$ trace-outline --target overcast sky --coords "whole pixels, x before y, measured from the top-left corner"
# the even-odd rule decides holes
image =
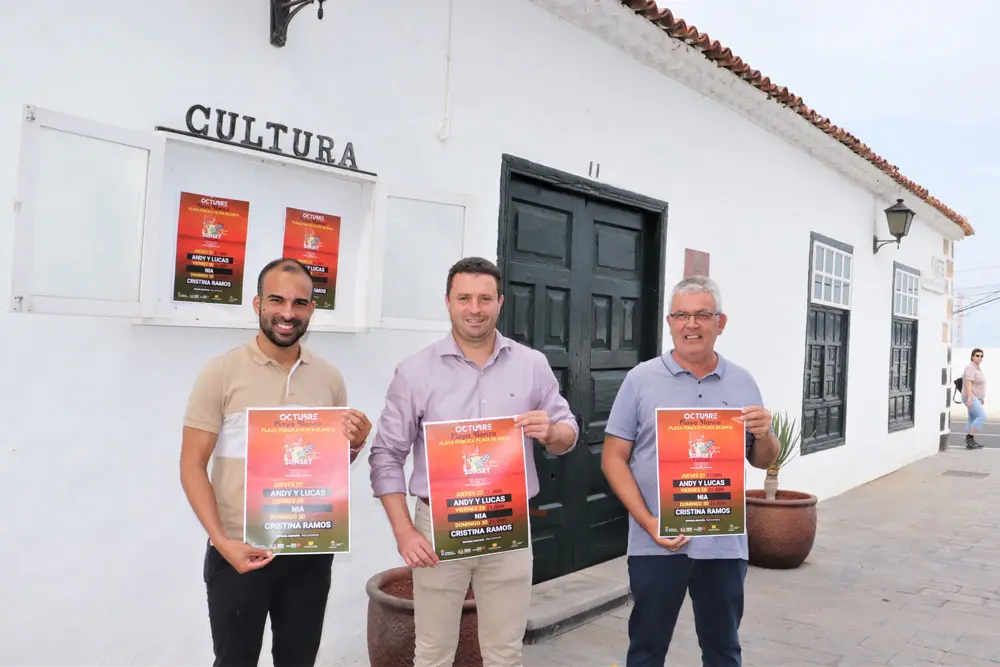
[[[659,4],[729,48],[751,66],[803,99],[806,104],[855,136],[958,213],[966,216],[977,233],[956,245],[956,289],[967,294],[966,304],[1000,295],[1000,231],[994,223],[1000,203],[1000,13],[1000,3],[989,0],[951,0],[945,3],[922,0],[839,0],[830,3],[811,0],[657,0]],[[965,313],[962,346],[1000,347],[1000,304],[998,300]]]

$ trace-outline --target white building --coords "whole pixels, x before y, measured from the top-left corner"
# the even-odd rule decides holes
[[[973,232],[967,222],[862,144],[703,36],[633,0],[326,1],[322,22],[310,6],[293,18],[285,47],[270,44],[267,3],[183,0],[164,3],[23,2],[0,30],[0,60],[6,64],[0,106],[0,198],[15,205],[0,219],[1,377],[5,422],[0,478],[8,503],[2,538],[0,663],[190,665],[210,661],[211,647],[201,568],[205,538],[177,481],[181,415],[191,382],[206,360],[254,335],[251,300],[259,267],[281,253],[285,205],[342,216],[336,310],[317,312],[307,344],[343,370],[352,404],[376,419],[395,364],[448,330],[443,295],[446,268],[463,254],[498,258],[506,277],[504,331],[546,351],[583,423],[586,443],[565,460],[542,462],[542,505],[551,512],[534,526],[539,578],[553,577],[624,553],[626,523],[599,470],[602,427],[620,380],[632,365],[670,348],[663,324],[665,291],[707,255],[730,319],[720,350],[755,373],[768,404],[816,426],[818,437],[782,475],[782,486],[830,497],[937,451],[947,429],[950,282],[954,243]],[[180,192],[251,202],[242,306],[172,301]],[[353,469],[354,552],[336,560],[322,659],[328,665],[352,664],[365,657],[365,579],[401,562],[362,457]],[[908,236],[873,253],[873,238],[890,239],[883,210],[899,198],[917,214]],[[307,158],[293,157],[294,128],[314,133]],[[230,129],[228,111],[239,115],[232,140],[216,140]],[[894,300],[898,280],[914,292]],[[749,472],[748,485],[761,486],[759,470]],[[260,151],[241,144],[261,136]]]

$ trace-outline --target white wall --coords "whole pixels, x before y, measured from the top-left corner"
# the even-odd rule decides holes
[[[667,284],[682,277],[684,247],[708,251],[731,320],[720,350],[755,373],[769,406],[800,412],[810,230],[854,245],[856,278],[849,367],[847,446],[798,459],[782,476],[782,484],[828,497],[936,451],[945,348],[940,339],[945,298],[928,293],[922,298],[917,423],[913,430],[886,435],[892,259],[924,270],[942,242],[918,220],[899,251],[889,247],[871,257],[873,220],[886,238],[882,203],[760,128],[524,1],[463,0],[455,3],[450,136],[443,142],[436,137],[445,102],[446,1],[328,2],[322,23],[309,8],[295,18],[285,49],[269,46],[267,3],[177,1],[170,7],[106,0],[100,10],[67,1],[27,4],[0,29],[0,61],[10,64],[0,94],[0,201],[14,198],[20,104],[28,103],[137,129],[182,125],[184,110],[195,101],[352,139],[360,165],[387,180],[478,196],[482,213],[471,250],[495,258],[500,158],[503,151],[583,176],[591,159],[600,162],[603,181],[670,202]],[[139,327],[114,320],[0,313],[0,391],[8,421],[0,465],[0,482],[8,498],[23,500],[29,509],[5,514],[0,585],[8,612],[0,623],[0,662],[24,664],[191,664],[210,660],[211,649],[201,572],[204,537],[178,485],[177,466],[181,413],[192,378],[208,358],[246,339],[250,331]],[[351,664],[365,655],[363,583],[372,573],[400,562],[387,524],[368,487],[366,461],[354,464],[355,554],[337,559],[321,659],[327,665]],[[437,334],[377,331],[366,334],[313,334],[307,343],[344,371],[353,405],[376,417],[395,362],[433,339]],[[0,300],[8,301],[9,253],[0,253]],[[11,247],[12,218],[0,215],[0,249]]]
[[[986,378],[986,412],[988,421],[1000,420],[1000,400],[992,400],[997,392],[995,388],[995,383],[1000,383],[1000,348],[983,348],[984,355],[980,367]],[[952,352],[951,375],[951,381],[962,376],[966,367],[970,363],[972,347],[953,348]],[[952,404],[950,412],[951,419],[963,422],[968,420],[967,408],[962,404],[960,397],[957,402]],[[958,430],[964,430],[964,425]],[[951,388],[955,390],[952,383]]]

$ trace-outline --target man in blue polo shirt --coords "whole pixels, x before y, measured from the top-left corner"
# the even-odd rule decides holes
[[[629,511],[628,571],[634,603],[629,622],[629,645],[625,667],[663,667],[675,624],[686,594],[690,592],[704,667],[739,667],[742,663],[738,629],[742,618],[748,554],[746,535],[658,537],[655,408],[741,407],[747,434],[747,459],[754,467],[765,469],[778,456],[779,444],[771,429],[771,418],[752,374],[714,351],[715,340],[727,325],[717,285],[706,276],[682,280],[672,291],[668,321],[674,348],[667,354],[641,363],[628,373],[614,402],[607,425],[601,466],[612,488]]]

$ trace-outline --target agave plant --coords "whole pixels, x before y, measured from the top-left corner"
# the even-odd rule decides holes
[[[780,446],[779,454],[774,462],[767,469],[764,487],[766,500],[771,500],[775,499],[778,487],[778,474],[781,468],[788,464],[800,450],[798,446],[801,434],[797,427],[796,419],[790,417],[784,412],[772,413],[772,426]]]

